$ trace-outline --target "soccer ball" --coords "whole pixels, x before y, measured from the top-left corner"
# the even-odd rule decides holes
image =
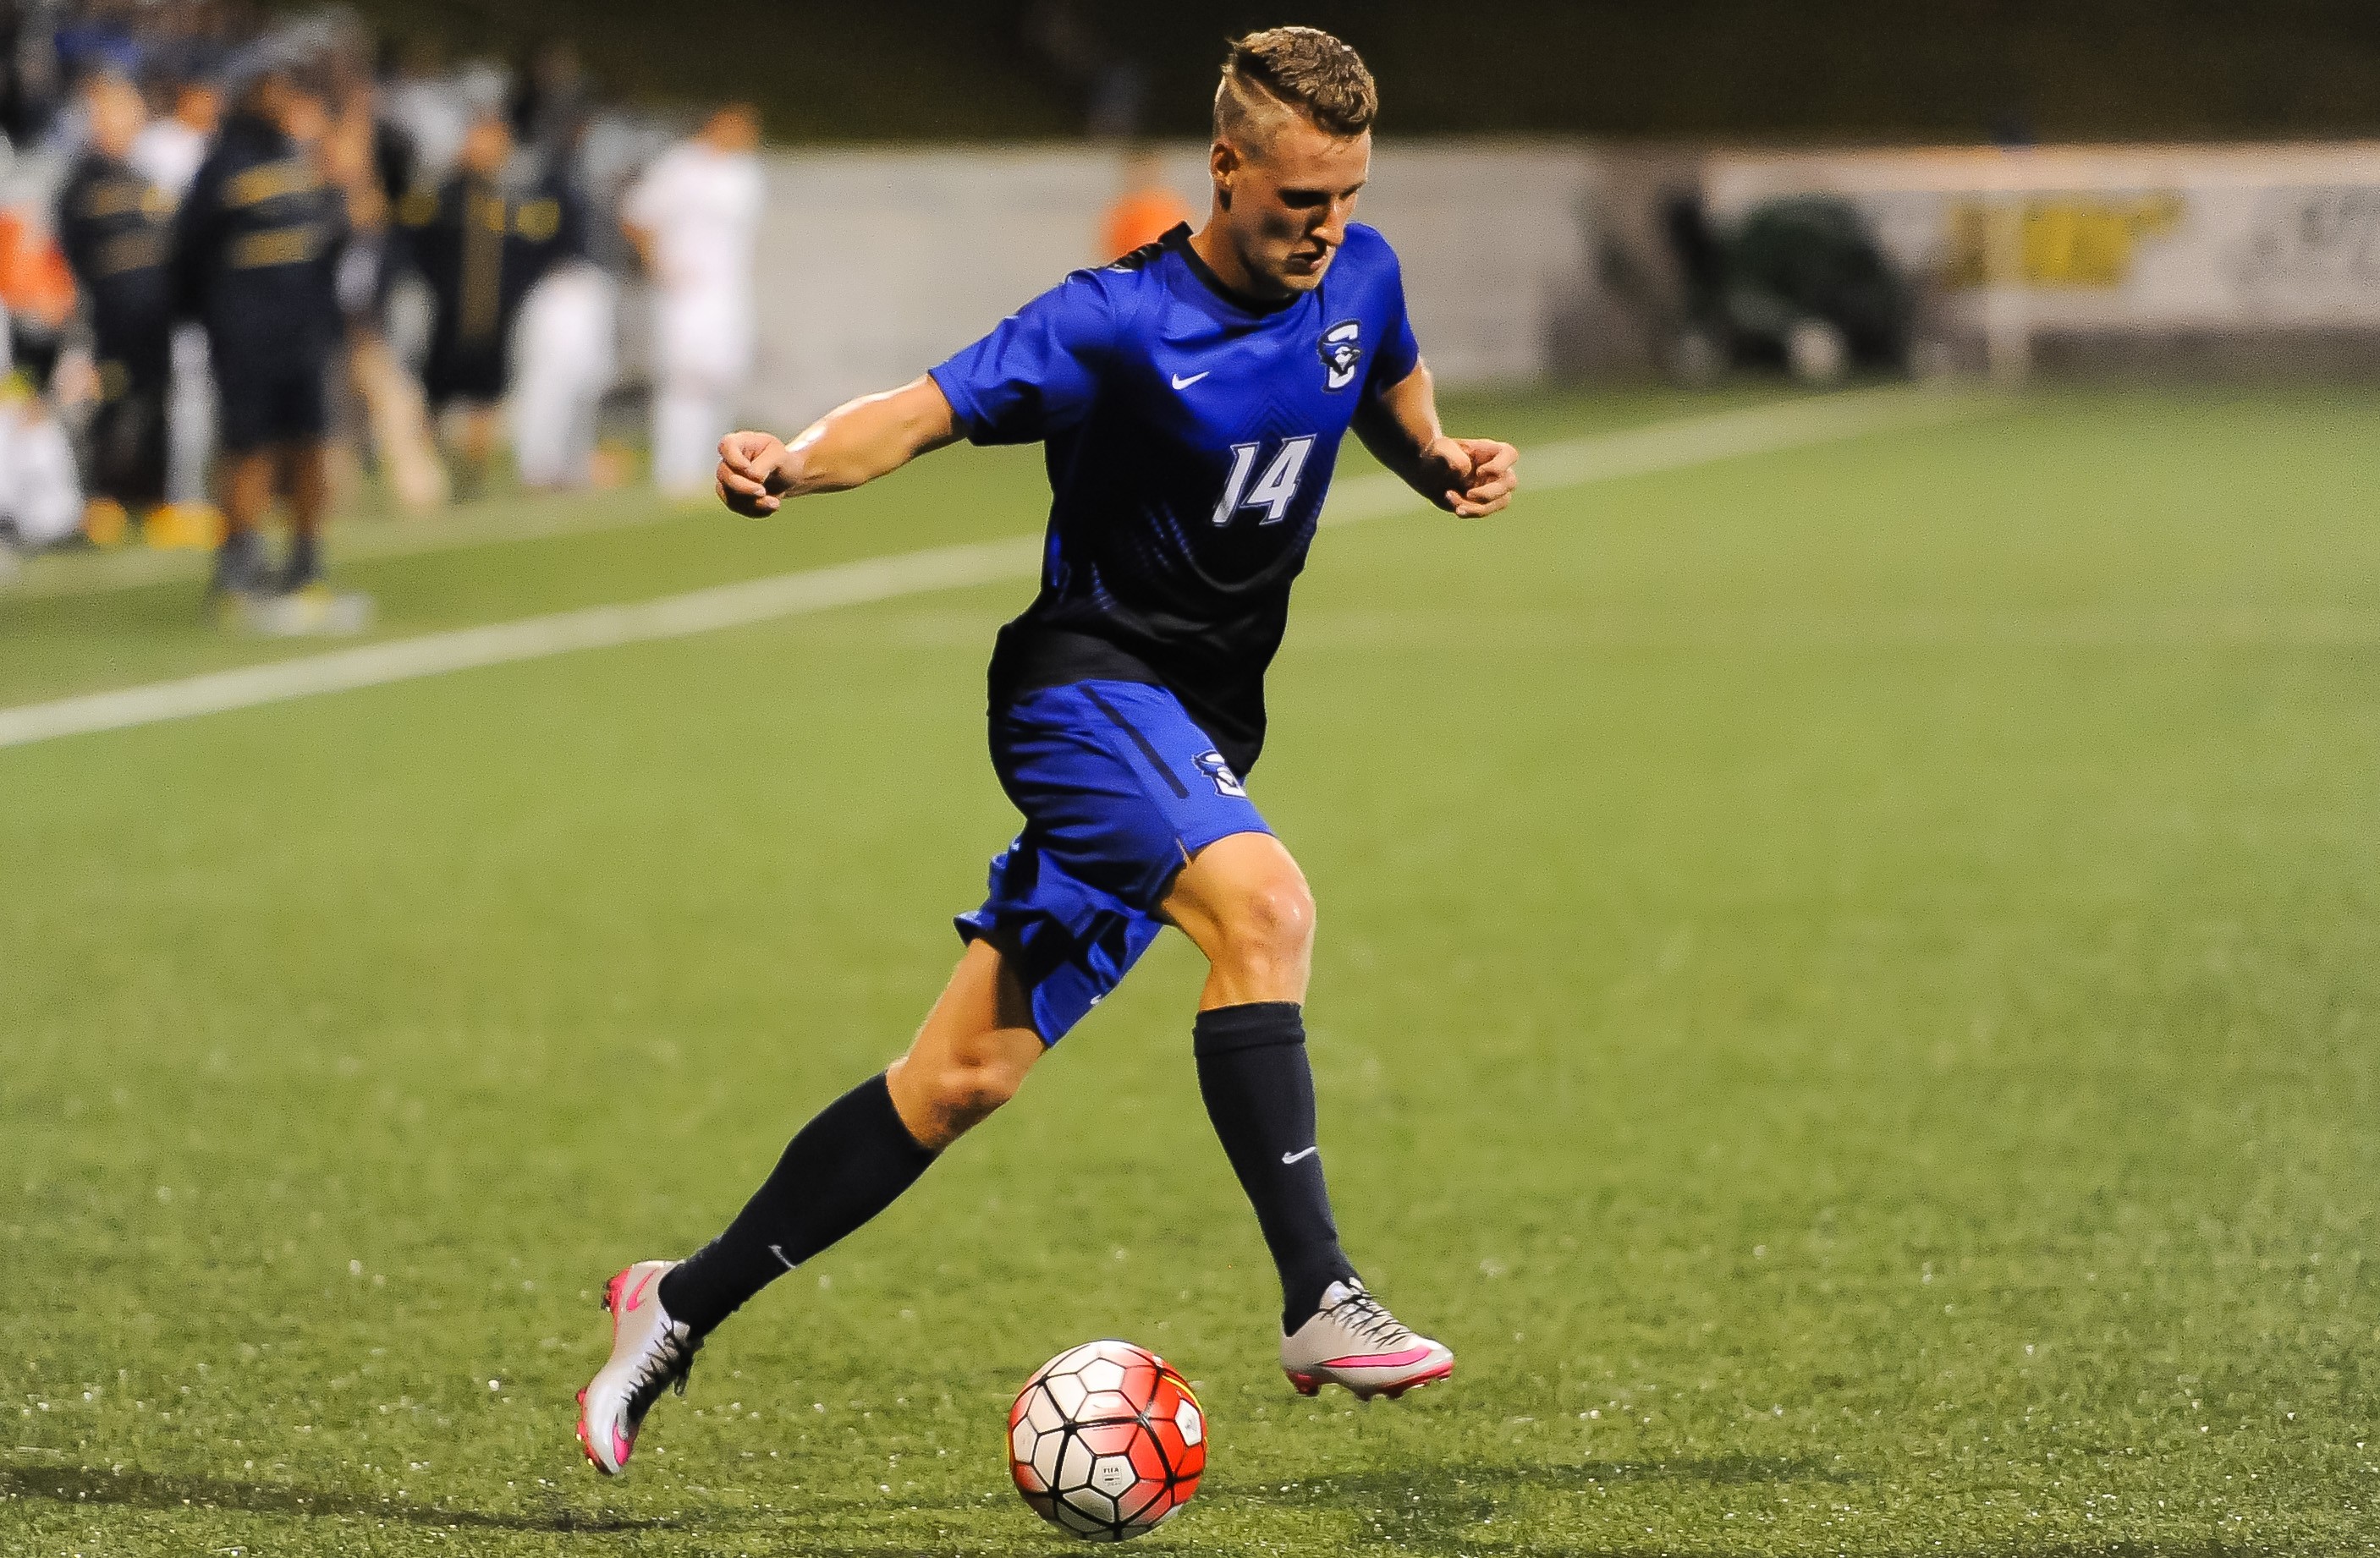
[[[1051,1359],[1027,1380],[1008,1416],[1012,1477],[1026,1503],[1044,1518],[1076,1536],[1101,1541],[1123,1540],[1153,1529],[1190,1501],[1204,1471],[1207,1453],[1204,1414],[1187,1382],[1160,1358],[1131,1343],[1104,1339],[1075,1347]]]

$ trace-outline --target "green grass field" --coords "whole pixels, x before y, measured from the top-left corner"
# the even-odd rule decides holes
[[[2211,1554],[2374,1551],[2380,1525],[2380,396],[2066,393],[1984,407],[1963,420],[1529,496],[1498,522],[1390,518],[1324,536],[1274,679],[1275,740],[1251,788],[1311,874],[1323,912],[1310,1021],[1330,1169],[1352,1251],[1400,1312],[1458,1347],[1456,1380],[1396,1405],[1295,1399],[1273,1366],[1271,1270],[1200,1109],[1187,1052],[1196,956],[1171,937],[1025,1091],[881,1221],[763,1296],[706,1348],[687,1398],[661,1406],[628,1479],[599,1482],[571,1441],[572,1395],[602,1350],[601,1279],[713,1232],[810,1110],[898,1050],[958,948],[948,926],[1014,822],[981,755],[981,662],[1025,586],[985,586],[0,752],[0,1554],[1053,1553],[1069,1550],[1005,1486],[1001,1414],[1026,1372],[1067,1344],[1118,1334],[1162,1350],[1201,1385],[1215,1455],[1197,1504],[1144,1546],[1176,1552]],[[589,510],[606,527],[346,563],[394,636],[1035,527],[1041,493],[1032,453],[958,452],[781,524]],[[198,626],[187,581],[95,591],[103,560],[0,602],[0,707],[322,646],[238,642]],[[1671,396],[1479,404],[1462,422],[1534,443],[1699,408]]]

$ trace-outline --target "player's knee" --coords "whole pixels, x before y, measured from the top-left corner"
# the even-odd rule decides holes
[[[930,1096],[934,1113],[954,1137],[982,1121],[1013,1098],[1022,1084],[1024,1072],[991,1057],[960,1056],[946,1059],[931,1080]]]
[[[1312,896],[1302,877],[1284,872],[1251,883],[1232,897],[1221,924],[1224,955],[1247,961],[1275,964],[1303,963],[1311,953],[1317,912]]]

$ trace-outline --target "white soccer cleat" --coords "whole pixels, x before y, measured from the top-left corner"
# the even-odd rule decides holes
[[[1284,1371],[1299,1395],[1312,1396],[1326,1383],[1342,1384],[1364,1401],[1380,1394],[1392,1398],[1451,1375],[1454,1359],[1450,1347],[1405,1328],[1357,1281],[1333,1282],[1323,1295],[1319,1310],[1293,1334],[1282,1336],[1280,1355]]]
[[[614,1477],[625,1469],[644,1416],[664,1389],[674,1385],[682,1395],[698,1343],[685,1323],[672,1320],[662,1308],[658,1292],[659,1279],[679,1262],[656,1261],[634,1263],[609,1280],[602,1303],[612,1315],[613,1341],[610,1359],[577,1397],[580,1409],[576,1431],[589,1461],[602,1474]]]

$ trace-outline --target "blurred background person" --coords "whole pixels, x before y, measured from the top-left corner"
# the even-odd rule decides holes
[[[757,152],[760,129],[756,109],[734,103],[717,109],[698,134],[663,152],[626,195],[622,222],[655,288],[652,457],[655,484],[674,498],[709,495],[719,440],[733,429],[734,401],[752,366],[755,329],[752,273],[758,225],[764,202],[764,175]]]
[[[203,529],[214,524],[208,501],[207,474],[212,453],[213,388],[208,369],[204,329],[191,320],[174,325],[170,339],[165,493],[175,512],[191,515]],[[222,89],[211,79],[188,79],[169,85],[169,111],[152,119],[136,138],[128,159],[133,166],[178,207],[204,158],[222,118]]]
[[[0,306],[6,309],[10,360],[16,368],[45,385],[74,316],[77,294],[72,273],[48,226],[48,222],[31,206],[0,207]]]
[[[589,85],[577,48],[569,39],[557,37],[541,40],[524,53],[515,71],[505,108],[517,143],[551,168],[569,161],[582,132],[589,106]]]
[[[65,93],[59,35],[66,7],[33,0],[17,0],[0,10],[0,40],[5,40],[5,50],[0,50],[0,130],[14,147],[30,147],[48,128]]]
[[[37,371],[19,369],[0,380],[0,574],[12,570],[15,551],[33,551],[66,540],[77,534],[83,515],[83,496],[69,436],[49,398],[48,378]]]
[[[492,109],[477,115],[467,133],[456,168],[407,235],[410,258],[430,287],[435,305],[423,384],[432,414],[448,421],[458,494],[473,497],[484,489],[509,383],[509,339],[523,301],[548,268],[579,246],[576,200],[563,181],[546,177],[527,191],[515,188],[507,175],[515,146],[508,118]]]
[[[342,193],[325,178],[316,152],[330,121],[329,88],[320,59],[269,56],[259,62],[176,217],[176,262],[178,301],[205,324],[218,395],[219,493],[226,527],[210,591],[216,599],[235,608],[272,594],[294,594],[318,583],[322,574],[321,534],[328,505],[326,376],[341,329],[334,272],[347,227]],[[259,529],[277,490],[287,506],[293,540],[281,570],[269,571]]]
[[[1174,226],[1193,220],[1191,205],[1163,179],[1161,160],[1152,149],[1141,148],[1129,152],[1123,163],[1123,188],[1104,216],[1097,259],[1108,262],[1158,240]]]
[[[169,258],[171,198],[136,169],[129,157],[145,119],[145,103],[132,80],[108,68],[90,74],[81,89],[90,139],[61,188],[55,215],[58,242],[78,285],[91,338],[97,397],[89,429],[86,529],[95,540],[114,540],[125,535],[128,517],[143,519],[164,501],[172,316]]]
[[[64,378],[71,380],[74,357],[63,351],[78,298],[73,278],[54,237],[31,211],[8,207],[0,211],[0,356],[7,370],[0,382],[0,535],[14,550],[37,550],[73,537],[81,520],[82,494],[71,442],[56,410]]]
[[[379,96],[380,114],[403,132],[414,157],[416,177],[432,183],[443,177],[459,153],[475,108],[462,81],[441,70],[438,47],[430,38],[418,36],[407,42],[383,45]]]
[[[135,139],[128,158],[132,165],[176,203],[182,199],[204,158],[222,116],[221,91],[212,81],[191,79],[171,84],[168,111],[147,122]]]
[[[193,320],[176,323],[171,334],[167,421],[166,494],[175,517],[187,516],[190,524],[179,527],[203,533],[220,523],[209,500],[208,473],[213,452],[214,392],[208,366],[204,329]],[[222,88],[211,79],[188,79],[170,84],[169,111],[152,119],[137,137],[129,158],[134,166],[178,207],[200,166],[223,117]]]
[[[601,268],[574,256],[539,283],[523,304],[514,338],[516,367],[510,409],[516,470],[523,486],[540,490],[572,489],[595,485],[598,421],[601,402],[617,378],[616,328],[619,287]]]
[[[552,263],[530,287],[512,332],[513,378],[509,409],[516,470],[523,485],[540,491],[578,488],[594,483],[599,408],[617,376],[617,284],[589,254],[592,234],[585,214],[577,152],[584,122],[558,136],[541,184],[564,210],[565,233]]]
[[[333,459],[334,477],[352,477],[359,454],[369,453],[399,508],[413,513],[430,513],[447,503],[451,486],[431,438],[422,389],[390,341],[389,318],[392,295],[406,264],[406,246],[397,214],[417,179],[417,161],[410,134],[382,112],[380,87],[367,65],[361,39],[348,34],[336,54],[334,115],[323,142],[323,168],[345,196],[349,236],[337,262],[336,287],[344,331],[344,373],[334,374]],[[352,488],[351,479],[334,481],[334,493]]]

